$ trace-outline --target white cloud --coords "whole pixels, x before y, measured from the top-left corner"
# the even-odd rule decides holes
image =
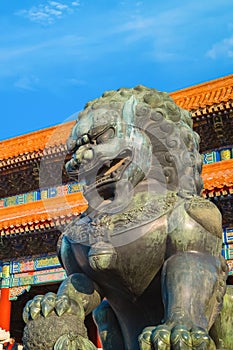
[[[55,7],[56,8],[60,10],[64,10],[68,8],[68,6],[64,4],[62,4],[58,2],[53,1],[49,1],[49,3],[50,5]]]
[[[55,22],[56,20],[61,18],[67,13],[71,13],[74,11],[73,8],[79,6],[79,2],[75,1],[70,4],[69,6],[66,4],[60,2],[54,1],[48,1],[44,4],[45,3],[37,5],[39,6],[34,6],[29,9],[24,9],[17,12],[14,14],[22,16],[29,19],[30,21],[42,24],[51,24]]]
[[[24,90],[31,91],[35,91],[38,84],[39,80],[37,77],[33,76],[24,76],[15,81],[14,86],[17,88]]]
[[[140,18],[134,18],[136,19],[127,22],[119,27],[118,30],[120,32],[135,31],[148,30],[152,27],[153,27],[156,22],[157,21],[153,18],[142,18],[138,17]]]
[[[26,59],[31,63],[35,61],[39,63],[42,59],[46,59],[46,63],[51,56],[53,61],[55,56],[57,61],[60,59],[63,60],[63,56],[57,53],[63,53],[63,54],[67,52],[67,55],[75,55],[76,60],[78,52],[81,56],[81,52],[85,44],[82,37],[77,35],[71,35],[66,35],[60,36],[58,41],[57,37],[52,38],[48,38],[47,40],[42,39],[36,43],[27,43],[15,46],[9,46],[4,48],[0,48],[0,63],[5,65],[8,63],[12,68],[19,66],[20,62],[23,63]],[[0,75],[3,73],[0,66]],[[14,63],[17,62],[17,64]]]
[[[215,43],[212,47],[207,53],[206,55],[212,59],[216,59],[219,57],[223,58],[224,57],[232,58],[233,56],[233,36],[231,36],[231,37],[223,39],[221,42]]]
[[[87,84],[87,81],[80,79],[74,78],[70,78],[65,81],[70,85],[75,86],[82,86]]]

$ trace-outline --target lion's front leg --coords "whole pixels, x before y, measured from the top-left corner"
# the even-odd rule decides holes
[[[225,275],[222,270],[225,267],[221,264],[221,260],[209,254],[205,254],[196,252],[182,252],[174,255],[169,258],[164,265],[163,270],[162,282],[163,298],[165,310],[164,324],[153,328],[146,328],[140,337],[141,349],[146,350],[154,349],[159,350],[166,350],[170,349],[181,350],[187,349],[204,350],[216,350],[213,340],[209,336],[208,332],[215,319],[222,301],[225,290]]]
[[[57,294],[53,293],[48,293],[45,295],[39,295],[27,303],[24,309],[23,316],[26,326],[24,330],[23,342],[25,350],[45,349],[48,350],[64,350],[71,349],[93,350],[97,348],[94,345],[88,338],[87,331],[84,323],[85,315],[89,314],[100,302],[100,297],[91,280],[83,274],[76,273],[66,278],[62,283]]]

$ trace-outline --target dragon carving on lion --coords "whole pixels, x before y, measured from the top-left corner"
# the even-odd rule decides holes
[[[27,324],[24,333],[24,346],[25,350],[52,349],[58,350],[73,349],[91,350],[96,348],[88,338],[84,323],[85,315],[92,312],[98,328],[104,350],[192,350],[215,350],[216,346],[209,332],[221,308],[226,286],[226,264],[221,255],[222,230],[220,212],[211,202],[201,197],[202,185],[201,175],[202,159],[199,153],[199,137],[192,129],[191,115],[177,106],[168,94],[139,85],[132,89],[122,88],[116,91],[105,92],[101,97],[88,103],[80,114],[67,142],[67,147],[72,156],[66,165],[67,172],[75,181],[85,181],[84,194],[90,207],[83,214],[69,224],[59,240],[58,254],[68,276],[61,285],[57,294],[49,293],[44,296],[38,296],[28,303],[24,310],[24,319]],[[41,345],[41,333],[46,334],[50,324],[57,330]]]

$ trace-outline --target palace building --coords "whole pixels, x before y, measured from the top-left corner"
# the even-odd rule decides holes
[[[56,246],[58,238],[66,225],[74,218],[86,209],[88,204],[82,194],[82,184],[71,181],[64,170],[64,162],[69,159],[66,149],[66,140],[75,121],[44,129],[0,142],[0,327],[11,332],[19,341],[22,337],[24,323],[22,319],[22,311],[25,303],[36,295],[46,293],[50,291],[56,292],[60,283],[66,276],[65,272],[62,268],[56,255]],[[222,253],[228,262],[229,270],[228,284],[232,284],[233,272],[233,74],[218,79],[170,93],[175,102],[181,107],[190,111],[192,115],[194,128],[201,138],[200,148],[204,162],[202,175],[204,182],[203,196],[216,204],[223,216],[223,246]],[[87,321],[90,337],[99,347],[94,324],[90,315]]]

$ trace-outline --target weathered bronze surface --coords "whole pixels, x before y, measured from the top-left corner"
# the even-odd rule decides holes
[[[218,349],[225,349],[229,350],[233,349],[233,338],[232,329],[233,325],[232,321],[233,309],[233,286],[229,285],[227,288],[226,294],[225,294],[223,303],[223,307],[220,314],[218,316],[212,328],[210,333],[216,344]]]
[[[217,349],[209,333],[221,308],[226,286],[226,264],[221,255],[221,239],[222,235],[221,216],[217,208],[210,202],[201,197],[202,184],[201,175],[202,161],[199,151],[199,137],[192,129],[192,120],[190,114],[176,106],[168,94],[141,86],[131,89],[121,89],[104,93],[102,97],[88,103],[78,120],[67,143],[72,158],[66,165],[69,175],[77,181],[85,181],[84,194],[90,206],[82,216],[71,223],[63,234],[58,245],[60,259],[69,276],[61,285],[57,295],[39,297],[29,302],[24,311],[24,318],[27,324],[25,331],[24,342],[25,350],[46,349],[62,350],[69,349],[92,349],[93,345],[88,341],[83,322],[85,315],[93,311],[94,317],[98,326],[104,350],[156,350]],[[45,330],[50,322],[58,332],[57,339],[48,340],[49,336]],[[40,340],[39,333],[43,333],[46,343],[46,347]],[[72,325],[67,331],[68,317]]]

